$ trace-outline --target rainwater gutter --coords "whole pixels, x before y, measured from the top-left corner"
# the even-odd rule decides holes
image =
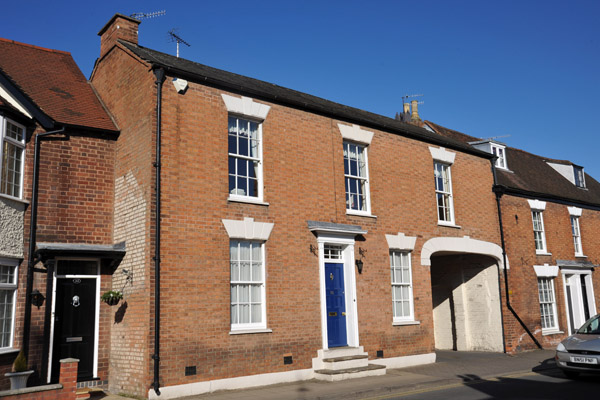
[[[155,83],[157,88],[156,107],[156,157],[153,165],[155,169],[156,178],[155,187],[156,194],[155,231],[155,253],[154,257],[155,267],[155,314],[154,318],[155,322],[154,335],[154,354],[151,356],[154,361],[154,378],[152,386],[157,396],[160,396],[159,383],[159,365],[160,359],[159,355],[160,347],[160,248],[161,230],[160,226],[161,220],[161,117],[162,95],[162,88],[165,77],[165,72],[163,68],[153,69],[156,79]]]
[[[30,222],[27,273],[23,330],[22,349],[26,358],[29,359],[29,344],[31,325],[31,315],[32,297],[34,274],[34,267],[40,260],[35,257],[37,221],[39,182],[39,170],[41,146],[41,141],[65,141],[70,139],[69,135],[64,134],[65,126],[60,129],[46,132],[35,135],[34,146],[33,174]],[[53,135],[64,133],[62,136],[53,136]],[[52,279],[50,276],[46,279]]]
[[[502,186],[497,184],[497,179],[495,163],[496,157],[490,161],[492,162],[492,169],[494,182],[493,191],[495,194],[496,199],[501,241],[503,261],[504,280],[506,297],[506,306],[511,312],[523,328],[539,349],[543,349],[541,345],[530,330],[512,307],[510,301],[510,295],[507,270],[507,259],[505,242],[503,225],[501,207],[501,198],[505,192],[505,188]],[[506,345],[504,340],[504,347],[506,353]]]

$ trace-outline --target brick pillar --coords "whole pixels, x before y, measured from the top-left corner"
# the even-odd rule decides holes
[[[68,400],[75,400],[76,396],[78,367],[79,360],[72,358],[69,358],[60,360],[60,376],[59,381],[63,386],[62,394],[61,399]]]

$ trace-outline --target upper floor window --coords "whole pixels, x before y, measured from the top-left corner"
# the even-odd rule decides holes
[[[438,217],[438,221],[441,222],[454,223],[454,217],[453,204],[451,180],[451,174],[450,165],[439,162],[434,162],[434,168],[435,188],[437,204]]]
[[[262,171],[261,124],[253,121],[229,115],[228,130],[229,176],[229,192],[230,196],[244,197],[262,199]]]
[[[582,256],[583,254],[581,240],[581,235],[580,231],[579,218],[578,216],[573,216],[573,215],[569,218],[571,218],[571,222],[572,234],[574,242],[575,255],[578,256]]]
[[[583,167],[573,166],[574,173],[575,185],[578,187],[585,188],[585,177]]]
[[[22,198],[23,182],[24,159],[25,145],[25,131],[24,127],[10,120],[0,117],[0,193],[18,198]]]
[[[13,333],[14,327],[17,284],[17,262],[14,260],[0,259],[0,349],[11,348],[13,344]]]
[[[546,243],[542,211],[538,210],[532,210],[533,229],[534,233],[535,248],[537,253],[546,253]]]
[[[497,157],[495,165],[496,167],[504,169],[507,169],[506,157],[505,152],[505,147],[497,144],[491,144],[492,153]]]
[[[370,212],[369,207],[370,200],[369,195],[368,172],[367,167],[367,152],[366,147],[360,144],[346,141],[343,142],[344,164],[345,184],[346,200],[347,210],[368,213]]]

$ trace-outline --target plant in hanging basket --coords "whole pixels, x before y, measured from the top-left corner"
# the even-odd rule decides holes
[[[101,300],[111,306],[114,305],[118,304],[121,299],[123,298],[123,294],[119,291],[115,291],[111,290],[106,292],[101,296]]]

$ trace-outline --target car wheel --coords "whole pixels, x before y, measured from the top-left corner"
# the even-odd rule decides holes
[[[564,371],[562,371],[567,378],[572,379],[576,379],[580,374],[579,372],[563,370]]]

